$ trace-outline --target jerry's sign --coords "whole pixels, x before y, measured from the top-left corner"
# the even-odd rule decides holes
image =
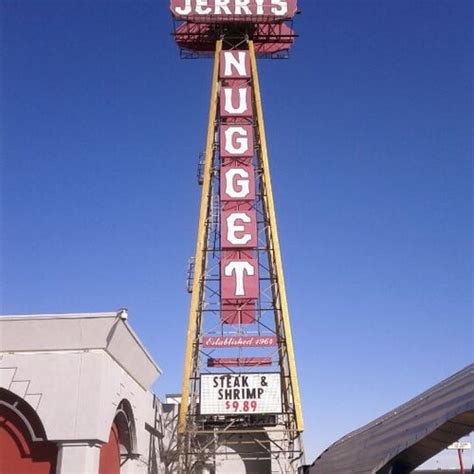
[[[238,21],[247,21],[268,23],[291,19],[296,15],[297,9],[297,0],[171,0],[171,10],[174,16],[179,19],[191,21],[203,21],[208,22],[212,20],[233,22]]]

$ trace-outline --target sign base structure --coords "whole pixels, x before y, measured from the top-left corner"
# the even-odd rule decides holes
[[[176,39],[181,48],[185,45],[192,53],[209,52],[209,44],[213,45],[214,64],[206,149],[199,175],[202,192],[196,252],[189,284],[191,299],[180,409],[178,422],[176,455],[169,460],[168,472],[190,473],[221,472],[297,473],[304,460],[302,440],[303,422],[296,367],[276,221],[256,58],[271,49],[277,52],[289,47],[291,29],[284,24],[296,13],[296,1],[271,0],[264,8],[262,2],[248,2],[248,8],[237,1],[224,2],[228,7],[204,7],[202,2],[176,0],[172,2],[173,15],[180,23],[176,30]],[[266,28],[274,32],[266,48],[261,32]],[[189,36],[182,32],[190,30],[197,34]],[[255,16],[234,16],[239,12]],[[213,8],[221,15],[212,17]],[[283,18],[274,18],[279,11]],[[209,16],[200,15],[208,10]]]

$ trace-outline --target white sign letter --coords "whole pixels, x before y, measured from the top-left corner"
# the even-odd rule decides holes
[[[196,13],[202,15],[209,14],[212,12],[212,8],[210,7],[208,7],[208,0],[196,0]],[[203,8],[206,7],[208,8]]]
[[[250,0],[235,0],[235,14],[237,15],[241,15],[243,9],[244,13],[244,14],[251,15],[251,12],[249,7],[248,6],[250,2]]]
[[[264,1],[265,0],[256,0],[257,8],[257,15],[263,15],[264,13],[263,5]]]
[[[232,52],[225,51],[224,54],[225,70],[224,74],[228,77],[232,76],[232,68],[235,68],[239,76],[245,77],[247,76],[246,53],[245,51],[237,51],[238,58],[237,60]]]
[[[225,149],[229,154],[236,155],[240,155],[244,154],[248,152],[249,146],[249,140],[247,135],[247,131],[242,127],[230,127],[225,130]],[[236,138],[237,147],[234,146],[233,142],[233,138],[235,134],[240,134],[240,136]]]
[[[217,15],[222,14],[222,11],[224,11],[224,14],[231,15],[231,12],[228,6],[230,2],[230,0],[215,0],[215,14]]]
[[[288,11],[288,5],[286,0],[272,0],[272,4],[277,6],[276,7],[272,7],[271,11],[276,15],[284,16]]]
[[[241,221],[243,223],[251,223],[251,218],[247,214],[243,213],[233,213],[227,217],[227,240],[233,245],[244,245],[248,243],[252,238],[251,234],[245,234],[240,238],[236,236],[236,232],[245,232],[245,225],[237,225],[237,221]]]
[[[248,110],[247,100],[247,96],[248,88],[239,88],[239,104],[238,108],[234,108],[232,103],[233,91],[237,89],[227,88],[223,88],[224,94],[224,110],[230,114],[242,114]]]
[[[225,193],[230,197],[236,199],[240,199],[244,198],[250,194],[249,178],[249,174],[246,170],[238,168],[237,169],[233,168],[228,170],[225,174]],[[238,179],[234,181],[234,178],[237,176],[245,179]],[[236,189],[236,186],[240,187],[240,191]]]
[[[230,277],[235,273],[236,279],[236,287],[235,296],[245,296],[244,281],[244,274],[251,276],[255,275],[255,270],[253,266],[249,262],[243,261],[233,261],[228,264],[225,268],[225,276]]]
[[[191,4],[191,0],[185,0],[185,4],[184,8],[182,7],[175,7],[175,12],[179,15],[188,15],[191,13],[192,9]]]

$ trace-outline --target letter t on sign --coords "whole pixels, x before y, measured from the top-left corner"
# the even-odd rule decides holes
[[[258,271],[256,259],[243,259],[239,260],[227,259],[224,257],[221,262],[222,267],[221,274],[221,299],[227,300],[258,299]]]

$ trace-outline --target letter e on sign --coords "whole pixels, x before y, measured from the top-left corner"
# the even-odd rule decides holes
[[[223,211],[221,214],[221,224],[222,228],[221,243],[222,248],[253,248],[257,247],[257,237],[256,210],[250,210],[242,211],[238,210],[234,210],[230,211]]]

